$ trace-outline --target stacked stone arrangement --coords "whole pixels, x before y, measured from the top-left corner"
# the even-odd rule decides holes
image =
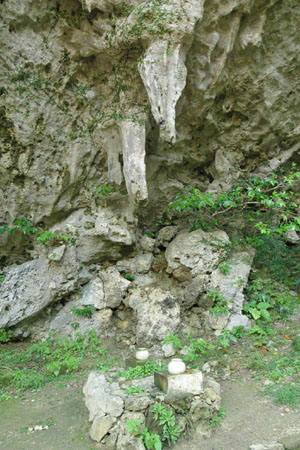
[[[220,408],[221,400],[220,385],[210,377],[205,376],[199,371],[188,369],[186,373],[178,375],[171,375],[166,372],[157,372],[153,375],[143,378],[132,380],[121,378],[117,379],[112,373],[105,374],[94,371],[90,373],[83,390],[85,398],[85,404],[89,411],[89,419],[92,424],[90,431],[90,437],[99,443],[102,450],[129,450],[133,448],[140,450],[145,450],[144,445],[140,439],[129,433],[126,423],[131,420],[140,420],[143,426],[147,426],[152,432],[159,433],[159,424],[154,418],[152,411],[153,407],[156,403],[161,403],[176,416],[176,425],[181,433],[192,429],[201,437],[209,437],[211,432],[210,422],[216,415]],[[142,393],[128,396],[125,389],[133,386],[139,387]]]

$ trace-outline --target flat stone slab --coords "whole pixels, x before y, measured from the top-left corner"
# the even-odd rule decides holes
[[[168,394],[188,394],[199,395],[203,390],[203,375],[201,371],[191,369],[187,369],[184,374],[174,375],[169,374],[168,371],[160,371],[154,373],[154,384],[162,391]]]

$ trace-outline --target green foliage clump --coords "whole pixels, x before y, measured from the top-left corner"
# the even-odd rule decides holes
[[[264,394],[271,396],[276,404],[289,406],[293,408],[297,407],[300,403],[300,385],[293,383],[287,382],[281,385],[272,384],[267,387]]]
[[[91,318],[94,311],[95,311],[95,307],[94,306],[90,306],[78,308],[77,309],[74,305],[72,308],[73,315],[74,314],[81,317],[86,317]]]
[[[154,433],[144,426],[143,429],[141,426],[143,421],[136,419],[131,420],[126,423],[128,431],[134,436],[138,435],[148,450],[161,450],[163,447],[163,443],[166,442],[170,446],[175,443],[180,435],[180,431],[176,425],[176,420],[174,415],[172,411],[167,409],[161,402],[154,404],[152,411],[154,419],[159,423],[157,424],[163,428],[161,434]]]
[[[56,232],[52,232],[48,230],[39,231],[39,229],[33,225],[31,221],[25,218],[21,218],[13,222],[12,228],[5,224],[0,226],[0,235],[4,233],[13,233],[19,231],[26,235],[33,236],[37,236],[36,240],[46,246],[49,242],[53,244],[64,242],[69,242],[74,245],[75,239],[65,235],[60,235]]]
[[[143,422],[141,420],[137,419],[133,419],[128,421],[127,420],[126,424],[128,431],[134,436],[140,435],[139,436],[139,437],[145,445],[147,449],[148,450],[161,450],[162,448],[162,444],[161,439],[159,435],[150,431],[149,430],[148,428],[144,426],[143,429],[141,426]]]
[[[281,173],[278,175],[274,173],[268,177],[262,178],[256,177],[244,180],[239,184],[234,186],[227,192],[217,195],[213,193],[203,193],[197,188],[178,194],[175,200],[169,204],[169,210],[175,210],[179,212],[197,213],[201,213],[201,220],[212,226],[223,226],[226,222],[234,220],[242,214],[250,223],[254,223],[254,227],[262,234],[267,235],[274,233],[281,234],[289,230],[300,230],[300,218],[297,211],[298,206],[295,200],[300,181],[300,171],[295,170],[297,165],[293,164],[291,169],[288,174]]]
[[[226,416],[226,412],[225,408],[221,407],[216,416],[210,420],[210,425],[212,429],[214,429],[221,426]]]
[[[209,352],[207,351],[212,351],[216,348],[214,344],[209,344],[206,340],[199,338],[194,338],[190,335],[186,335],[186,339],[188,340],[188,345],[186,345],[183,349],[186,354],[185,355],[183,359],[187,362],[192,362],[196,361],[199,357],[201,355],[205,355]]]
[[[244,312],[252,319],[259,321],[271,322],[272,319],[276,318],[284,319],[287,315],[292,313],[294,308],[297,303],[297,297],[293,297],[288,291],[279,286],[276,286],[272,280],[262,279],[253,279],[248,285],[246,290],[247,294],[247,301],[244,305]]]
[[[161,369],[156,362],[148,361],[144,364],[139,366],[129,368],[128,370],[121,372],[119,372],[118,376],[120,377],[124,377],[127,379],[133,379],[146,377]]]
[[[216,289],[209,291],[207,295],[214,301],[213,307],[209,308],[209,312],[210,311],[212,315],[217,316],[223,315],[223,314],[227,315],[228,313],[228,303],[227,299],[217,290]]]
[[[3,349],[0,354],[0,364],[3,368],[0,378],[0,383],[2,387],[0,390],[0,399],[5,400],[9,394],[10,390],[17,392],[21,392],[30,389],[37,389],[41,387],[46,383],[80,369],[85,359],[92,355],[102,357],[106,356],[106,349],[100,346],[101,343],[94,330],[90,330],[83,335],[77,334],[75,339],[59,338],[57,334],[52,334],[47,340],[30,345],[27,349],[15,350],[11,347]],[[7,334],[1,333],[2,339],[7,339]]]
[[[178,335],[176,334],[171,334],[167,336],[166,336],[163,342],[163,344],[172,344],[172,345],[174,349],[178,349],[182,348],[182,343]]]
[[[1,328],[0,331],[0,343],[6,343],[10,341],[12,339],[13,335],[12,331],[10,330],[6,330]]]
[[[139,394],[144,392],[144,389],[139,387],[140,386],[133,386],[129,387],[126,387],[125,392],[128,395],[132,395]]]

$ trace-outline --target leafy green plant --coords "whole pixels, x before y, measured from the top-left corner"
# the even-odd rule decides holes
[[[10,330],[6,330],[2,328],[0,328],[0,343],[5,343],[9,342],[12,338],[13,336],[13,332]]]
[[[124,273],[124,278],[130,281],[133,281],[134,280],[134,276],[132,274],[128,273],[127,273],[125,275]]]
[[[214,429],[221,426],[226,416],[226,412],[225,408],[221,407],[216,416],[210,420],[210,425],[212,429]]]
[[[77,309],[74,305],[72,308],[73,315],[74,314],[78,316],[91,318],[94,311],[95,311],[95,307],[94,306],[90,306],[78,308]]]
[[[126,424],[128,431],[134,436],[140,435],[139,436],[140,438],[145,445],[148,450],[161,450],[162,448],[162,443],[159,435],[152,432],[148,430],[148,428],[144,426],[145,427],[141,428],[142,422],[141,420],[137,419],[133,419],[128,421],[127,420]]]
[[[130,387],[126,387],[125,392],[128,395],[132,395],[139,394],[145,391],[143,390],[145,389],[138,387],[140,386],[132,386]]]
[[[75,239],[65,235],[60,235],[56,232],[52,232],[49,230],[45,230],[41,232],[37,227],[34,227],[31,221],[25,218],[20,218],[14,222],[12,228],[5,224],[0,226],[0,235],[6,232],[9,233],[13,233],[19,231],[26,235],[35,236],[37,235],[36,240],[46,246],[48,242],[54,243],[65,242],[69,242],[73,244],[75,243]]]
[[[5,277],[5,275],[1,275],[0,273],[0,284],[4,281]]]
[[[255,346],[259,347],[268,343],[268,336],[266,331],[259,326],[258,325],[251,327],[248,331],[248,335],[254,337],[254,342],[253,342]]]
[[[224,348],[228,348],[229,347],[231,342],[236,343],[240,337],[241,338],[245,333],[245,331],[243,326],[239,326],[237,327],[233,327],[232,331],[227,329],[228,328],[223,328],[221,333],[218,337],[217,340],[219,345]]]
[[[209,291],[207,295],[212,299],[214,303],[213,307],[209,308],[210,313],[215,316],[219,316],[225,314],[227,315],[228,311],[228,303],[226,298],[216,289]]]
[[[186,353],[184,357],[183,356],[184,361],[188,362],[191,361],[196,361],[199,357],[201,355],[206,355],[208,351],[212,351],[216,348],[213,344],[209,344],[207,341],[200,338],[194,338],[190,335],[187,335],[186,338],[188,340],[189,344],[183,348],[184,352]]]
[[[228,263],[225,262],[221,263],[218,267],[218,268],[222,274],[226,275],[230,272],[231,268],[231,265]]]
[[[101,197],[109,197],[112,193],[116,192],[116,188],[108,185],[97,185],[96,188],[98,192],[98,196]]]
[[[167,409],[160,401],[153,406],[152,412],[154,417],[163,428],[161,439],[163,441],[167,441],[169,446],[170,445],[174,444],[178,438],[180,434],[178,427],[176,426],[176,422],[175,417],[172,411]]]
[[[163,342],[163,344],[172,344],[172,345],[174,349],[178,349],[182,348],[182,343],[178,335],[176,334],[171,334],[167,336],[166,336]]]
[[[124,377],[127,379],[133,379],[146,377],[152,374],[156,371],[161,369],[156,362],[148,361],[143,365],[129,368],[127,371],[119,372],[118,376],[120,377]]]
[[[274,173],[268,177],[262,178],[256,177],[244,180],[239,184],[234,186],[227,192],[217,195],[213,193],[203,193],[197,188],[178,194],[175,200],[169,204],[169,210],[175,210],[179,212],[194,212],[201,213],[201,219],[206,222],[221,226],[228,220],[232,221],[235,211],[237,215],[241,213],[249,219],[250,223],[254,221],[254,227],[262,234],[269,235],[272,233],[282,234],[288,230],[299,230],[300,226],[300,218],[297,212],[297,203],[295,202],[296,188],[299,184],[300,180],[300,173],[296,168],[296,164],[293,162],[290,172],[287,174],[280,173],[279,175]],[[272,219],[267,223],[259,220],[262,216],[266,222],[268,219],[266,212],[272,212]],[[275,217],[278,217],[277,223],[275,227],[271,224]]]
[[[5,399],[6,394],[12,390],[19,392],[30,389],[36,389],[41,387],[46,383],[61,376],[66,376],[80,369],[84,359],[93,354],[93,358],[97,355],[103,358],[106,354],[106,349],[102,347],[99,339],[94,330],[90,330],[83,335],[76,334],[75,339],[59,338],[57,334],[53,333],[45,341],[32,344],[25,349],[12,351],[13,343],[8,349],[4,348],[0,353],[0,366],[4,368],[0,378],[0,384],[5,387],[1,391],[2,399]]]

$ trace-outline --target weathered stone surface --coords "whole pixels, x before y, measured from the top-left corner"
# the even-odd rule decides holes
[[[191,283],[188,283],[184,291],[184,294],[182,298],[181,297],[181,302],[184,306],[189,308],[196,304],[200,297],[203,292],[205,291],[209,277],[208,276],[206,277],[200,276],[194,278]]]
[[[135,201],[139,201],[147,199],[148,196],[146,180],[145,151],[145,126],[131,121],[123,121],[120,126],[120,131],[123,153],[123,158],[124,164],[123,171],[129,196]]]
[[[46,322],[45,326],[51,330],[57,330],[61,336],[67,336],[75,339],[76,333],[84,334],[87,330],[95,330],[96,334],[102,337],[106,335],[108,331],[110,331],[112,324],[112,310],[108,308],[93,312],[92,317],[87,317],[76,315],[73,310],[80,309],[86,306],[79,300],[71,300],[64,305],[58,312],[54,311],[53,318]],[[77,325],[74,327],[74,322]]]
[[[166,250],[165,255],[169,267],[174,270],[182,266],[191,270],[192,276],[200,275],[205,275],[207,271],[212,271],[218,264],[224,253],[224,247],[229,243],[229,239],[226,233],[222,231],[205,232],[201,230],[197,230],[190,233],[184,232],[179,234],[168,246]]]
[[[77,211],[70,215],[68,219],[56,225],[53,231],[58,231],[62,234],[66,234],[70,233],[74,235],[78,235],[76,242],[76,256],[79,261],[85,263],[89,263],[98,262],[107,258],[108,254],[111,259],[118,259],[120,256],[120,249],[124,246],[130,246],[133,242],[132,237],[125,223],[114,215],[111,211],[102,209],[94,214],[85,214],[81,211]]]
[[[150,271],[153,260],[153,256],[152,253],[144,253],[136,256],[134,260],[134,264],[136,272],[144,274],[149,272]]]
[[[123,413],[124,403],[121,397],[113,394],[111,386],[106,380],[104,375],[100,373],[95,372],[91,372],[86,383],[83,388],[83,392],[85,397],[85,404],[89,412],[89,420],[92,421],[97,417],[105,417],[106,414],[112,417],[118,417]]]
[[[94,277],[92,280],[83,287],[81,295],[81,304],[85,306],[89,306],[90,305],[94,306],[98,309],[100,309],[105,308],[104,295],[104,288],[102,279],[98,277]]]
[[[50,304],[69,295],[90,279],[90,275],[85,271],[79,271],[74,259],[74,254],[71,248],[62,262],[50,262],[45,258],[39,258],[35,260],[27,262],[19,266],[15,265],[7,268],[5,278],[3,282],[0,286],[0,328],[10,327],[19,323],[26,319],[34,316]]]
[[[187,369],[185,373],[176,375],[170,375],[167,371],[154,373],[154,381],[156,386],[161,390],[167,394],[173,395],[182,394],[188,394],[199,395],[203,390],[203,376],[202,372],[190,369]]]
[[[159,288],[154,288],[146,287],[136,289],[131,295],[129,299],[129,306],[134,309],[137,319],[137,327],[136,331],[138,344],[148,345],[156,340],[161,341],[169,334],[175,332],[180,320],[180,308],[174,296],[169,291],[165,291]]]
[[[104,289],[104,296],[101,302],[95,304],[95,307],[100,309],[103,307],[115,308],[120,305],[127,292],[128,286],[130,285],[130,281],[121,276],[118,271],[115,267],[111,267],[107,269],[100,271],[99,276],[102,280]]]
[[[285,450],[299,450],[300,448],[300,433],[291,435],[279,440],[279,443],[282,444]]]
[[[170,241],[175,237],[178,232],[178,227],[176,226],[167,226],[165,227],[164,227],[160,230],[156,239],[156,242],[158,246],[160,246],[167,247]]]
[[[54,261],[60,261],[63,257],[66,247],[65,245],[61,245],[61,246],[53,248],[49,253],[48,255],[48,259]]]
[[[294,230],[288,230],[286,233],[286,238],[288,242],[292,244],[296,244],[299,243],[300,239],[300,238],[296,231]]]
[[[91,438],[92,439],[98,442],[100,442],[103,437],[108,433],[113,423],[113,421],[111,417],[107,416],[103,417],[96,417],[94,420],[89,433]]]
[[[176,114],[176,104],[185,86],[187,71],[184,64],[187,52],[191,42],[193,29],[197,20],[201,18],[203,13],[203,0],[199,1],[193,0],[186,4],[185,15],[181,23],[177,24],[169,35],[168,39],[157,39],[152,42],[147,49],[143,60],[139,66],[139,71],[144,83],[149,99],[153,116],[160,128],[160,137],[167,142],[175,144],[176,138],[175,120]],[[172,0],[169,5],[164,6],[166,11],[173,9],[175,14],[180,6],[180,0]]]
[[[227,262],[230,267],[229,273],[225,274],[218,269],[212,273],[209,286],[211,290],[216,290],[228,300],[229,307],[233,314],[241,314],[244,302],[244,298],[243,291],[247,283],[253,259],[255,254],[255,250],[249,250],[249,252],[242,252],[234,254]]]
[[[172,343],[168,343],[170,344],[166,344],[162,345],[162,350],[164,354],[165,357],[168,358],[175,355],[176,354],[176,350],[174,348]]]
[[[129,411],[142,411],[147,409],[154,401],[150,398],[146,396],[140,396],[135,395],[125,398],[125,409]]]
[[[227,329],[231,330],[234,328],[232,327],[237,327],[241,326],[245,328],[247,331],[251,326],[251,322],[247,316],[240,314],[231,314],[227,325]]]
[[[148,253],[151,253],[154,249],[156,240],[146,235],[143,235],[139,242],[139,244],[142,250]]]

